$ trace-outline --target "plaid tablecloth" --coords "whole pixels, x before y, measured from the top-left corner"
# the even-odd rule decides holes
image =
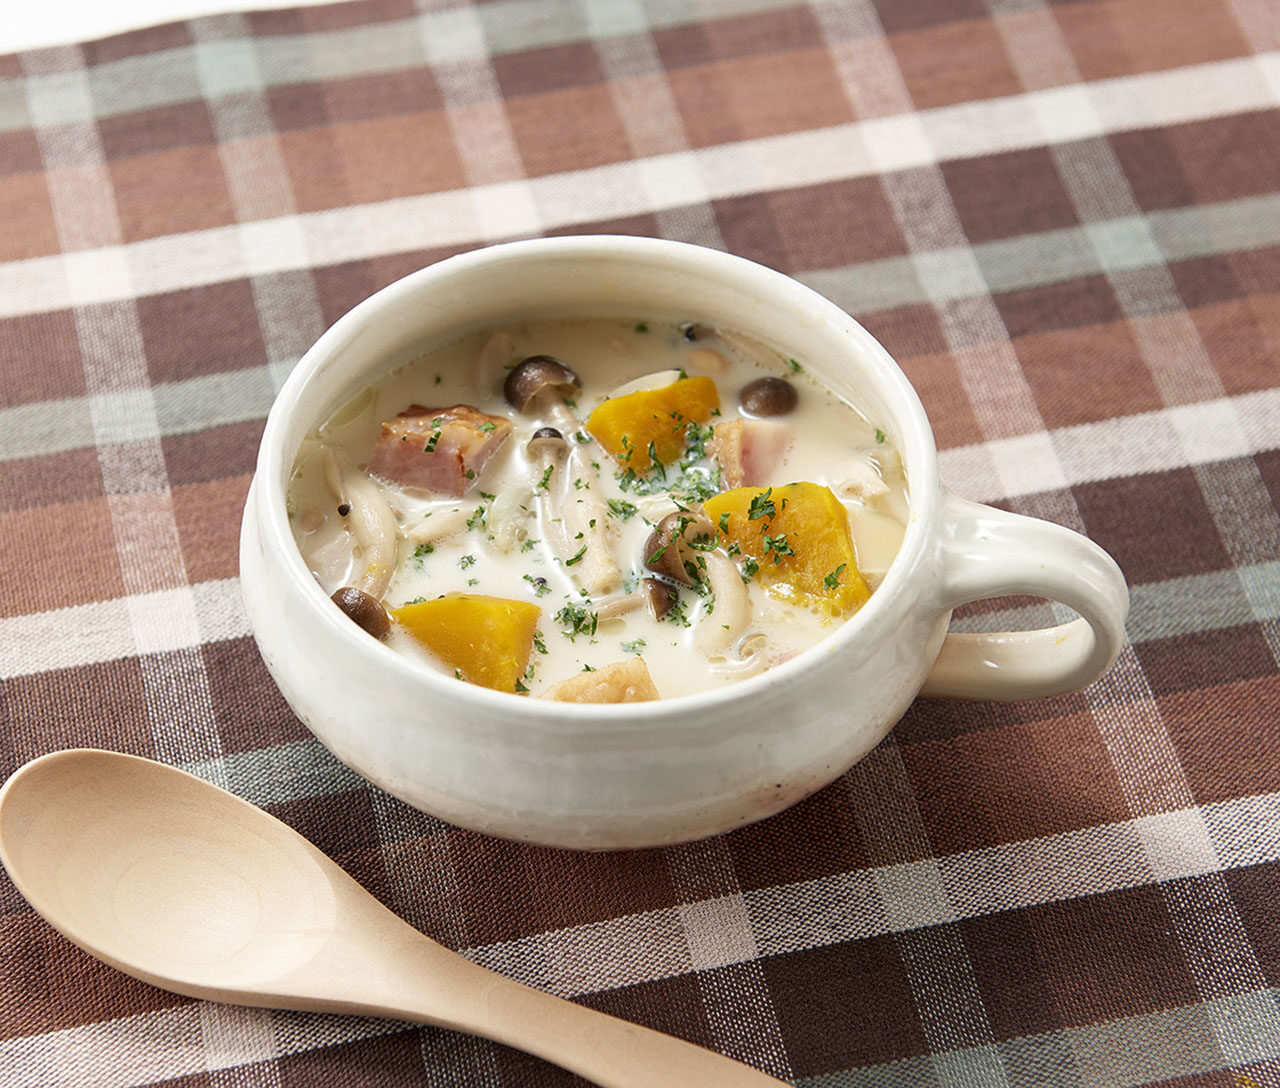
[[[563,0],[376,0],[327,8],[211,18],[0,60],[0,773],[59,747],[92,745],[148,755],[216,780],[296,826],[411,923],[469,957],[545,989],[697,1041],[803,1086],[1280,1085],[1280,7],[1271,0]],[[286,709],[248,635],[237,584],[237,529],[258,439],[272,395],[305,348],[348,307],[397,276],[452,253],[513,236],[606,231],[666,236],[723,248],[790,272],[840,303],[880,337],[922,392],[953,490],[1081,529],[1114,554],[1133,587],[1130,641],[1114,671],[1087,691],[1033,704],[917,702],[887,741],[839,781],[781,816],[718,839],[650,852],[592,855],[520,847],[446,826],[374,790],[332,759]],[[0,1086],[564,1085],[573,1078],[500,1046],[398,1023],[246,1010],[180,999],[114,973],[58,938],[0,874]],[[966,611],[959,627],[1042,624],[1046,606],[1014,599]]]

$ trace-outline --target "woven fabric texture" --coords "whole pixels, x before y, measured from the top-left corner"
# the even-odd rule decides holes
[[[60,747],[97,746],[150,756],[216,780],[299,829],[410,923],[473,959],[539,987],[735,1056],[804,1088],[999,1086],[1280,1086],[1280,15],[1274,0],[438,0],[369,2],[210,18],[0,59],[0,774]],[[589,855],[513,845],[442,824],[372,788],[330,756],[287,709],[249,637],[237,580],[237,531],[258,441],[274,392],[308,345],[350,306],[400,275],[451,254],[510,237],[605,232],[665,236],[732,251],[795,275],[858,317],[899,361],[925,402],[955,492],[1081,530],[1115,555],[1133,591],[1128,643],[1113,671],[1085,691],[1033,703],[917,701],[882,745],[832,785],[777,817],[725,836],[669,849]],[[536,1086],[582,1083],[541,1062],[485,1041],[399,1023],[241,1009],[178,998],[115,973],[54,934],[0,872],[0,1088]],[[961,611],[953,625],[973,631],[1042,624],[1046,605],[1012,598]]]

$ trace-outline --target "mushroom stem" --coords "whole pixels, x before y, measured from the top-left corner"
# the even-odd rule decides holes
[[[647,597],[638,592],[615,595],[593,603],[593,607],[601,623],[630,613],[644,606]]]
[[[554,516],[559,516],[565,551],[557,550],[567,565],[571,562],[570,575],[591,598],[615,592],[621,581],[621,569],[618,562],[614,534],[598,472],[593,466],[591,452],[599,452],[594,441],[579,442],[575,436],[581,432],[581,423],[556,392],[549,391],[536,397],[528,407],[566,435],[565,457],[559,481],[552,479],[550,497],[554,506]]]
[[[556,555],[565,558],[568,538],[564,521],[560,511],[559,492],[568,453],[568,446],[562,435],[551,428],[541,428],[527,446],[533,465],[533,486],[543,538],[548,541]]]
[[[434,542],[459,532],[465,527],[474,506],[452,506],[433,508],[429,517],[424,517],[405,527],[402,533],[407,544],[417,545]]]
[[[339,504],[347,507],[346,523],[358,546],[354,558],[359,571],[349,584],[376,599],[382,599],[395,571],[397,528],[394,513],[378,485],[365,474],[352,468],[331,448],[325,448],[325,479]]]
[[[714,602],[714,610],[709,613],[704,611],[696,623],[693,635],[694,645],[707,657],[722,654],[734,643],[740,639],[751,617],[751,605],[748,591],[735,563],[727,556],[716,552],[707,552],[705,556],[705,574]]]

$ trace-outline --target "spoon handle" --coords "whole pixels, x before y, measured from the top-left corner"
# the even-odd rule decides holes
[[[487,1038],[533,1054],[606,1088],[669,1088],[673,1085],[692,1085],[698,1088],[776,1088],[785,1083],[735,1060],[677,1038],[623,1020],[533,988],[477,964],[427,938],[397,918],[380,912],[377,921],[367,918],[363,926],[342,928],[344,939],[328,947],[323,964],[323,980],[314,976],[294,994],[309,995],[311,1000],[289,1005],[328,1011],[372,1015],[429,1024]]]
[[[470,1004],[466,1015],[448,1026],[521,1049],[573,1072],[604,1088],[669,1088],[673,1085],[695,1085],[699,1088],[777,1088],[784,1083],[735,1060],[677,1038],[626,1021],[521,984],[462,959],[456,980],[460,987],[473,990],[478,1000]]]

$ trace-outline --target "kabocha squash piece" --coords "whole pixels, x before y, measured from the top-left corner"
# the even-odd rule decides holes
[[[413,637],[468,682],[500,691],[515,692],[517,682],[526,672],[541,611],[537,605],[527,602],[472,594],[452,593],[439,598],[407,604],[391,612],[391,617]]]
[[[710,377],[700,376],[680,379],[666,386],[624,394],[604,401],[588,417],[585,428],[621,465],[642,476],[652,465],[651,450],[663,464],[674,462],[683,454],[686,444],[686,427],[691,422],[705,424],[719,408],[720,402],[714,381]]]
[[[721,543],[733,551],[735,547],[756,566],[756,576],[772,595],[836,616],[863,605],[871,592],[858,570],[846,510],[832,491],[825,486],[804,481],[770,488],[744,487],[723,492],[704,501],[705,516],[719,529]]]

